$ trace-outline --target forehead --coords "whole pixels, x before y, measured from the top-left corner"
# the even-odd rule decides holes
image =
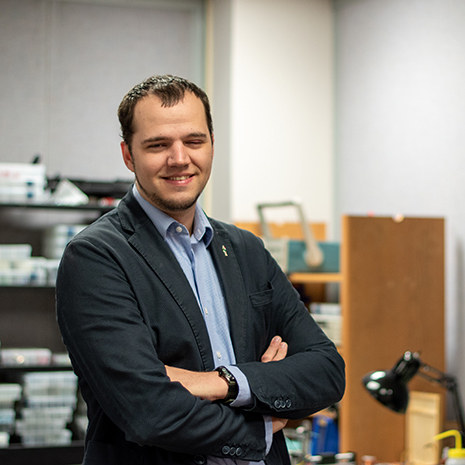
[[[190,127],[207,131],[207,124],[204,106],[200,99],[190,92],[186,92],[184,98],[174,105],[170,106],[163,106],[162,102],[159,97],[152,95],[148,95],[139,100],[134,109],[134,114],[133,125],[135,133],[140,132],[163,130],[172,130],[178,128],[186,128]]]

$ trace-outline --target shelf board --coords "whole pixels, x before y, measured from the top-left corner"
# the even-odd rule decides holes
[[[26,446],[18,444],[13,444],[5,448],[0,448],[0,463],[7,463],[10,465],[42,465],[45,463],[48,465],[61,465],[82,463],[84,452],[84,441],[74,441],[70,444],[61,446]]]
[[[296,272],[292,273],[288,276],[291,283],[296,284],[326,283],[338,283],[342,282],[342,273],[310,273]]]
[[[93,211],[106,212],[112,210],[115,206],[106,206],[100,205],[96,203],[91,203],[79,205],[60,205],[49,203],[31,203],[26,202],[22,203],[0,203],[0,208],[10,208],[33,209],[41,209],[64,210],[82,210]]]
[[[73,366],[69,365],[64,364],[36,365],[0,365],[0,374],[5,373],[33,372],[42,371],[52,372],[55,371],[71,371]]]
[[[33,290],[39,289],[54,290],[56,286],[52,285],[45,285],[17,284],[0,284],[0,290],[3,289],[35,289]]]

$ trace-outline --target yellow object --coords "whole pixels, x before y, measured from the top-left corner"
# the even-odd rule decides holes
[[[452,436],[456,437],[455,438],[455,443],[456,447],[448,449],[448,459],[458,459],[465,460],[465,450],[462,446],[462,441],[461,434],[456,430],[449,430],[434,436],[434,439],[437,440]]]

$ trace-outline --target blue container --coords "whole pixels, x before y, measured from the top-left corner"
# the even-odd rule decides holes
[[[331,453],[335,454],[339,452],[339,435],[336,422],[332,419],[324,416],[317,415],[313,418],[312,435],[312,440],[310,446],[310,451],[311,455],[327,454]]]
[[[340,244],[337,242],[317,242],[323,253],[324,259],[321,265],[312,267],[308,266],[305,260],[306,246],[304,241],[294,240],[289,240],[288,249],[287,273],[300,272],[313,272],[336,273],[340,271]]]

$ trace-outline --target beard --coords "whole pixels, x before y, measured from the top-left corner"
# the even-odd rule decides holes
[[[149,191],[142,185],[137,176],[137,173],[135,173],[135,177],[137,184],[140,189],[144,194],[147,200],[153,205],[162,211],[166,213],[171,212],[178,212],[187,210],[194,206],[201,194],[203,189],[202,189],[196,194],[189,198],[183,199],[171,199],[163,197],[156,192],[152,191]]]

